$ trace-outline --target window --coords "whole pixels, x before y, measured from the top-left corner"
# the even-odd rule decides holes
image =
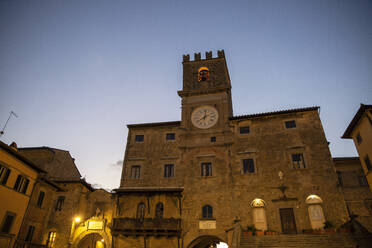
[[[246,134],[250,133],[250,129],[249,126],[244,126],[246,127],[240,127],[240,134]]]
[[[359,185],[362,186],[368,186],[368,182],[363,172],[364,171],[360,171],[359,175],[358,173],[358,177]]]
[[[135,137],[135,141],[138,142],[144,142],[144,135],[136,135]]]
[[[0,166],[0,184],[2,185],[6,185],[8,179],[10,174],[10,169],[1,165]]]
[[[342,173],[339,171],[337,171],[338,183],[340,186],[344,186],[343,185]]]
[[[42,207],[43,201],[45,196],[45,192],[41,191],[40,191],[37,202],[37,206],[40,207]]]
[[[1,232],[4,233],[9,233],[11,229],[13,223],[16,216],[16,214],[11,212],[6,212],[6,213],[3,220],[1,228]]]
[[[65,197],[66,196],[59,196],[56,204],[55,210],[57,211],[61,211],[64,203]]]
[[[155,214],[156,218],[163,218],[163,214],[164,208],[163,203],[159,202],[159,204],[158,202],[156,206],[156,210]]]
[[[306,167],[303,155],[302,153],[297,153],[299,154],[292,154],[292,160],[293,168],[295,169],[302,168],[306,168]]]
[[[31,244],[35,228],[34,226],[30,225],[28,229],[27,234],[25,240],[26,242],[30,242]]]
[[[202,207],[202,218],[205,219],[209,219],[213,218],[213,209],[210,205],[206,205]]]
[[[139,179],[140,177],[140,170],[141,166],[137,165],[135,165],[131,167],[131,178],[134,179]]]
[[[206,67],[202,67],[198,69],[198,82],[205,81],[207,81],[209,78],[209,69]]]
[[[242,160],[243,166],[243,174],[250,173],[255,173],[255,171],[254,160],[252,159],[244,159]]]
[[[174,165],[172,164],[165,164],[164,167],[164,176],[165,178],[174,177]]]
[[[356,137],[357,144],[360,145],[362,142],[362,138],[359,132],[358,133]]]
[[[144,220],[145,212],[145,204],[141,202],[141,203],[138,204],[137,211],[137,220],[142,221]]]
[[[216,142],[216,137],[214,136],[212,137],[211,138],[211,142]]]
[[[22,175],[18,175],[16,182],[14,186],[14,190],[15,190],[22,193],[26,193],[28,185],[29,185],[29,180],[23,176]]]
[[[166,136],[166,140],[175,140],[175,133],[167,133]]]
[[[288,129],[292,128],[296,128],[296,122],[293,120],[289,121],[286,121],[285,123],[285,127]]]
[[[51,231],[50,233],[49,231],[47,242],[46,244],[48,248],[53,248],[54,246],[56,236],[56,232],[55,231]]]
[[[369,158],[367,154],[364,158],[365,163],[368,171],[372,170],[372,166]]]
[[[204,162],[206,163],[202,163],[201,166],[201,176],[207,177],[208,176],[212,176],[212,163],[208,162]]]

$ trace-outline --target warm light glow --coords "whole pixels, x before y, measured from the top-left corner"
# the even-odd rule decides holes
[[[254,207],[265,207],[265,202],[261,199],[255,198],[257,199],[255,199],[251,202],[251,206]]]
[[[228,248],[228,245],[226,243],[222,242],[221,241],[218,245],[217,243],[217,248]]]
[[[74,221],[76,222],[80,222],[81,220],[81,218],[79,217],[75,217]]]
[[[101,239],[101,242],[104,242],[104,239]]]
[[[308,204],[318,204],[322,203],[322,199],[318,196],[313,194],[311,195],[310,195],[307,197],[305,202]]]

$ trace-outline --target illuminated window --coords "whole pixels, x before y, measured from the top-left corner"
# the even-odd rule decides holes
[[[47,244],[46,244],[48,248],[53,248],[55,243],[56,233],[55,231],[51,231],[50,233],[49,231],[47,242]]]
[[[66,196],[59,196],[56,204],[55,210],[57,211],[61,211],[64,203],[65,197]]]
[[[40,191],[37,202],[37,206],[40,207],[42,207],[43,201],[45,196],[45,192],[41,191]]]
[[[0,232],[5,233],[9,233],[11,230],[11,228],[15,219],[16,215],[17,214],[7,211],[2,222],[2,224]]]
[[[255,169],[254,160],[252,159],[243,159],[242,162],[243,166],[242,170],[243,168],[243,174],[250,173],[255,173]]]
[[[201,166],[201,176],[205,177],[212,176],[212,163],[208,162],[204,162],[206,163],[202,163]]]
[[[301,153],[297,153],[299,154],[292,154],[292,160],[293,168],[296,169],[300,168],[301,169],[306,168],[306,167],[303,154]]]
[[[137,165],[135,165],[131,167],[131,178],[134,179],[139,179],[140,177],[140,170],[141,166]]]
[[[209,69],[206,67],[201,67],[200,69],[199,67],[198,74],[198,82],[205,81],[209,80]]]
[[[293,120],[289,121],[286,121],[285,123],[285,127],[288,129],[297,127],[296,126],[296,122]]]
[[[17,179],[14,186],[14,190],[15,190],[22,193],[26,193],[29,183],[29,180],[23,176],[22,175],[18,175]]]
[[[202,207],[202,218],[207,219],[213,218],[213,209],[210,205],[206,205]]]
[[[172,164],[168,164],[164,165],[164,177],[168,178],[170,177],[174,177],[174,165]]]
[[[0,184],[2,185],[6,185],[8,179],[10,174],[10,169],[4,166],[3,167],[0,163]]]

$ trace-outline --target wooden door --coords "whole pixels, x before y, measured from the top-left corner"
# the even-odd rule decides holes
[[[294,215],[293,210],[292,208],[286,208],[284,209],[280,209],[280,215],[282,227],[282,232],[288,234],[293,234],[297,233]]]

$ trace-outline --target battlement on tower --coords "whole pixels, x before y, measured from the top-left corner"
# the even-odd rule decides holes
[[[205,53],[205,59],[202,59],[201,57],[201,53],[194,53],[194,60],[190,60],[190,54],[187,54],[183,55],[183,62],[197,61],[213,59],[212,52],[213,51],[208,51],[206,52]],[[225,58],[225,54],[223,49],[217,51],[217,58]]]

